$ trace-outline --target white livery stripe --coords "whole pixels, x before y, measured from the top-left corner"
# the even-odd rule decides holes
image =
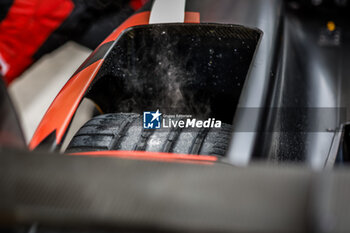
[[[9,66],[2,56],[0,52],[0,74],[4,76],[5,75],[6,75],[9,69]]]
[[[186,0],[155,0],[151,11],[150,19],[149,23],[151,24],[164,23],[184,23],[185,17],[185,8]]]

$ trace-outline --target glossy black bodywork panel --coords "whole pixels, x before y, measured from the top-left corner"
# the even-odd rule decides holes
[[[267,112],[266,133],[260,135],[263,146],[256,149],[255,156],[271,159],[275,161],[302,161],[315,168],[323,168],[327,161],[335,136],[345,122],[349,120],[350,99],[349,92],[350,84],[348,76],[350,64],[349,20],[342,10],[336,11],[332,8],[327,12],[324,8],[307,9],[288,9],[284,19],[283,46],[279,56],[279,61],[269,99],[269,106],[286,112],[286,114],[277,114],[273,112]],[[331,19],[335,22],[336,27],[335,31],[329,31],[326,25]],[[290,128],[290,131],[283,131],[283,128]],[[294,109],[297,114],[291,114]],[[333,12],[338,12],[337,16]]]

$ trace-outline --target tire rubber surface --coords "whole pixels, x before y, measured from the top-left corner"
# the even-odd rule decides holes
[[[93,118],[84,125],[75,135],[69,145],[66,152],[71,153],[91,151],[117,150],[136,151],[168,152],[172,153],[189,154],[207,155],[224,156],[229,144],[231,133],[231,125],[223,123],[221,129],[201,128],[174,128],[153,130],[143,128],[142,123],[142,116],[138,114],[128,113],[115,113],[97,116]]]

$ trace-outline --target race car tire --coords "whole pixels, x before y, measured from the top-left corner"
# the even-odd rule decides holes
[[[139,114],[127,113],[115,113],[96,116],[84,125],[75,135],[68,146],[66,152],[71,153],[91,151],[123,150],[130,151],[141,151],[164,152],[189,154],[224,156],[228,147],[231,135],[232,129],[231,125],[226,124],[222,124],[221,128],[173,128],[151,129],[144,129],[142,123],[142,118]]]

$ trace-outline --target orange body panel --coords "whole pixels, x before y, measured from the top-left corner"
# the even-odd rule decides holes
[[[200,13],[198,12],[186,12],[185,15],[185,23],[200,23]]]
[[[87,89],[97,73],[103,62],[103,60],[99,60],[77,74],[68,81],[49,108],[36,131],[30,143],[29,148],[33,149],[43,140],[50,134],[56,129],[56,139],[58,144],[63,137],[66,130],[67,129],[82,98]]]
[[[168,153],[150,152],[140,151],[95,151],[91,152],[73,153],[69,155],[80,155],[98,157],[112,157],[130,159],[134,159],[138,160],[139,159],[146,160],[165,161],[167,162],[172,161],[177,161],[195,163],[199,163],[212,164],[210,163],[215,162],[219,159],[214,156],[200,155],[192,155],[184,154]]]
[[[124,30],[130,27],[149,24],[150,12],[142,12],[132,16],[126,21],[122,24],[105,39],[101,44],[104,44],[113,41],[115,41]]]

